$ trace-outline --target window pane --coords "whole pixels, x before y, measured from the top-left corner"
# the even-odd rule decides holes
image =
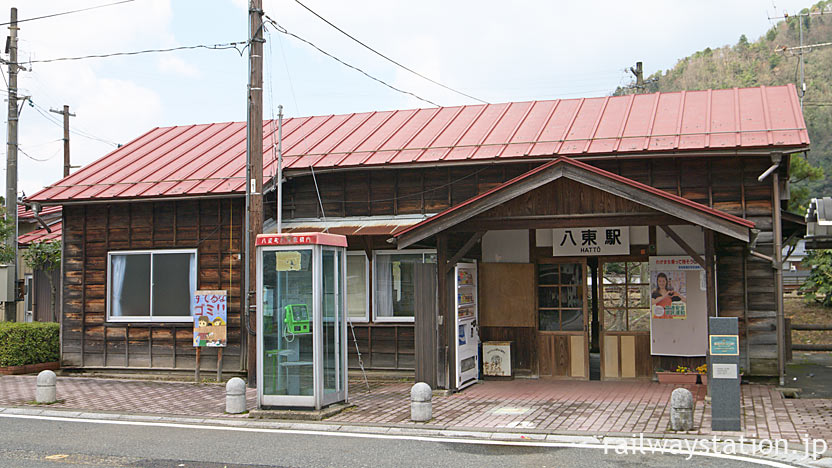
[[[616,285],[605,285],[602,292],[603,296],[604,308],[613,308],[624,307],[625,301],[625,287]]]
[[[538,285],[554,285],[559,283],[558,265],[554,264],[540,264],[538,267]]]
[[[414,281],[415,265],[429,259],[430,255],[419,254],[377,254],[375,270],[376,280],[375,309],[377,317],[414,317],[414,298],[415,292]]]
[[[554,310],[539,310],[539,330],[544,331],[559,331],[558,315],[558,311]]]
[[[647,262],[632,262],[627,264],[629,278],[629,282],[635,284],[649,284],[649,267]]]
[[[366,318],[367,298],[366,258],[364,254],[359,255],[347,255],[347,305],[349,317],[362,319]]]
[[[582,288],[579,286],[570,286],[566,287],[561,287],[561,307],[576,308],[581,308],[583,305]]]
[[[111,255],[110,300],[110,316],[115,317],[146,317],[150,315],[150,254],[136,254],[132,255]]]
[[[153,316],[178,317],[186,317],[191,315],[191,297],[196,288],[195,269],[192,276],[192,263],[195,254],[189,253],[153,253],[153,286],[152,290],[153,304]]]
[[[603,284],[624,284],[626,279],[625,272],[625,264],[618,262],[610,262],[608,263],[604,263],[602,279]]]
[[[628,295],[627,299],[628,303],[628,307],[632,307],[645,308],[650,306],[650,296],[649,285],[639,285],[637,286],[628,286]]]
[[[580,284],[582,281],[582,271],[581,264],[561,264],[560,272],[561,276],[560,280],[560,284],[568,285],[575,284]]]
[[[626,331],[626,326],[625,321],[626,317],[626,313],[624,309],[605,309],[603,326],[605,331]]]
[[[650,309],[631,309],[628,311],[629,331],[649,331],[650,327]]]
[[[561,311],[561,329],[565,331],[579,331],[584,330],[583,315],[583,310],[569,310],[565,309]]]
[[[559,307],[558,300],[558,287],[550,287],[542,286],[538,288],[538,306],[544,308],[552,308]]]

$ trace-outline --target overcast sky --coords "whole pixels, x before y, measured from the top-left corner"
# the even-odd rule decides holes
[[[627,68],[643,60],[646,75],[672,67],[677,60],[698,50],[735,43],[741,34],[755,40],[775,23],[767,18],[796,12],[813,2],[791,0],[513,1],[300,0],[311,9],[381,53],[441,83],[487,102],[500,102],[585,97],[609,95],[619,85],[631,82]],[[247,40],[247,0],[136,0],[130,3],[21,23],[19,34],[19,61],[32,63],[19,76],[20,95],[30,96],[33,104],[23,103],[20,124],[19,189],[29,195],[62,178],[61,116],[48,111],[67,104],[76,116],[70,119],[72,165],[87,164],[155,127],[246,120],[247,59],[235,50],[197,50],[45,63],[36,60],[182,46],[222,44]],[[264,118],[271,118],[282,103],[286,117],[425,107],[430,104],[392,90],[340,64],[304,43],[269,28],[265,47]],[[291,0],[265,0],[265,13],[286,29],[381,80],[443,106],[477,103],[473,100],[438,87],[399,68],[354,43]],[[109,3],[114,0],[0,0],[0,23],[7,23],[10,7],[17,6],[19,20]],[[5,161],[7,133],[3,130],[1,155]],[[5,188],[5,163],[0,183]]]

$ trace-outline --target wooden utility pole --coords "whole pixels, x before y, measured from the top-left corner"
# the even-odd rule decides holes
[[[17,271],[16,267],[17,259],[17,162],[18,140],[17,78],[18,70],[17,44],[18,38],[17,9],[11,7],[9,28],[10,32],[6,51],[9,55],[8,70],[9,79],[8,86],[7,146],[6,179],[6,197],[5,202],[6,218],[14,228],[13,234],[5,241],[14,249],[14,257],[9,265],[7,290],[10,300],[5,303],[5,320],[14,322],[16,314],[15,302]]]
[[[263,19],[262,0],[249,0],[249,24],[250,28],[249,43],[249,79],[248,94],[246,192],[247,216],[246,274],[244,283],[245,311],[252,330],[256,330],[256,315],[254,311],[256,304],[256,256],[254,250],[256,235],[262,232],[263,220],[262,180],[263,174],[263,121],[262,117],[263,49]],[[257,354],[256,335],[249,332],[247,338],[247,373],[249,388],[256,385]]]
[[[636,63],[635,67],[630,67],[630,70],[636,78],[636,94],[640,93],[644,89],[643,70],[643,63],[640,61]]]
[[[69,105],[64,105],[62,110],[50,109],[50,112],[63,115],[63,125],[64,135],[63,139],[64,145],[64,162],[63,177],[69,176],[71,167],[70,162],[69,124],[69,117],[76,115],[69,112]]]

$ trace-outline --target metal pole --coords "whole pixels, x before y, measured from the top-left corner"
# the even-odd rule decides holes
[[[802,47],[803,45],[803,30],[802,25],[803,21],[802,17],[798,17],[799,26],[800,42],[801,49],[800,50],[800,77],[801,83],[800,100],[801,110],[803,107],[803,101],[805,94],[806,88],[804,72],[804,52]]]
[[[775,284],[777,331],[778,365],[779,385],[781,386],[785,385],[785,323],[784,316],[782,266],[782,237],[780,192],[779,185],[779,170],[772,173],[772,188],[773,206],[772,210],[773,230],[773,251],[775,274]],[[775,152],[772,156],[772,162],[781,162],[782,155]]]
[[[8,70],[9,74],[8,95],[6,185],[6,197],[5,202],[6,218],[14,228],[13,233],[5,242],[13,249],[14,255],[10,263],[7,290],[9,300],[5,305],[5,320],[14,321],[16,317],[16,309],[15,304],[17,272],[17,172],[18,131],[17,88],[18,62],[17,49],[18,34],[17,15],[17,9],[12,7],[10,11],[9,36],[9,59]]]
[[[283,105],[278,105],[278,144],[277,167],[277,194],[276,199],[277,209],[276,215],[277,233],[282,233],[282,178],[283,180],[282,171],[282,133]]]

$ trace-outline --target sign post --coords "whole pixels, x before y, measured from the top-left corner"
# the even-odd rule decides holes
[[[710,359],[708,383],[711,397],[712,425],[712,430],[725,431],[741,431],[741,407],[739,361],[739,350],[738,319],[734,317],[709,317],[709,353]]]

